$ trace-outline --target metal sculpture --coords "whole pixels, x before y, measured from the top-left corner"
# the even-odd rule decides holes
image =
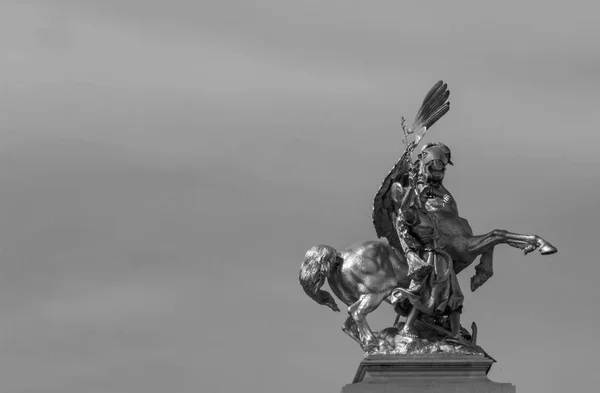
[[[404,153],[385,178],[374,198],[373,207],[373,222],[378,237],[384,237],[389,242],[375,241],[364,242],[339,252],[328,246],[315,246],[308,251],[301,268],[300,281],[306,293],[317,302],[339,311],[331,295],[320,289],[326,278],[335,295],[347,305],[349,316],[342,328],[367,351],[390,351],[389,329],[378,334],[371,331],[365,317],[384,301],[394,304],[397,315],[406,316],[406,321],[400,325],[397,318],[394,328],[400,336],[418,339],[423,333],[423,325],[442,334],[443,340],[460,345],[467,345],[465,330],[460,326],[463,298],[456,276],[480,256],[475,275],[471,279],[471,290],[475,291],[493,275],[493,253],[495,245],[506,244],[522,250],[527,254],[537,249],[543,255],[553,254],[558,250],[541,237],[510,232],[497,229],[482,235],[474,235],[468,221],[459,215],[456,202],[443,183],[447,165],[452,165],[450,148],[441,143],[427,143],[413,161],[413,154],[426,133],[450,109],[447,85],[440,81],[428,92],[411,127],[407,128],[403,117],[402,126],[406,147]]]

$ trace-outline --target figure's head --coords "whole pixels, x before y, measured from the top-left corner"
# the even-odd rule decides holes
[[[444,178],[446,167],[448,164],[452,165],[450,148],[441,143],[437,142],[435,143],[429,143],[424,145],[419,155],[420,167],[420,174],[427,183],[434,185],[441,184]]]

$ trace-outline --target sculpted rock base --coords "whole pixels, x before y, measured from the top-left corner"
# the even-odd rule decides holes
[[[455,340],[449,340],[445,337],[450,334],[448,318],[443,316],[437,321],[432,318],[426,316],[416,322],[415,333],[419,337],[402,334],[401,329],[405,326],[403,322],[399,323],[394,327],[384,329],[378,333],[381,343],[376,347],[367,349],[366,355],[423,355],[446,354],[469,355],[488,356],[483,349],[475,344],[473,336],[476,335],[476,325],[474,325],[474,333],[469,333],[465,328],[461,328],[461,334],[459,339]]]
[[[464,345],[457,343],[440,340],[431,340],[409,337],[398,334],[392,338],[394,347],[388,346],[381,346],[368,352],[368,355],[419,355],[442,354],[451,354],[474,355],[484,356],[485,352],[478,346]]]
[[[492,381],[486,376],[495,360],[483,355],[470,355],[437,353],[418,355],[367,355],[360,364],[352,384],[347,385],[341,389],[341,393],[390,393],[395,392],[414,393],[516,393],[515,386],[509,383],[498,383]]]

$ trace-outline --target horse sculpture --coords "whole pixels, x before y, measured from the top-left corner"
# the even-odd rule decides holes
[[[331,294],[320,289],[327,278],[330,288],[339,299],[349,306],[348,310],[349,316],[341,329],[361,345],[364,350],[381,343],[371,330],[366,320],[366,316],[377,308],[383,300],[391,301],[390,296],[393,290],[399,287],[408,288],[410,281],[408,274],[408,265],[403,252],[392,247],[388,243],[381,241],[367,241],[353,246],[348,247],[341,252],[337,252],[334,248],[326,245],[318,245],[313,247],[307,252],[300,271],[300,282],[306,294],[318,303],[329,307],[334,311],[340,311]]]
[[[456,202],[448,190],[442,185],[446,170],[446,164],[442,160],[434,159],[425,164],[421,159],[412,165],[419,167],[419,175],[435,191],[436,195],[432,195],[425,201],[425,208],[435,222],[439,237],[440,246],[446,250],[452,258],[455,272],[458,273],[473,263],[476,258],[481,255],[480,263],[476,268],[476,275],[471,278],[471,290],[474,291],[493,275],[492,259],[494,247],[500,244],[506,244],[522,250],[527,254],[537,249],[543,255],[553,254],[558,250],[549,243],[537,235],[525,235],[497,229],[482,235],[475,236],[467,220],[459,216]],[[373,212],[373,221],[378,236],[386,238],[393,247],[400,248],[400,244],[394,222],[395,204],[391,195],[392,183],[406,184],[408,181],[407,168],[409,158],[406,153],[387,176],[375,197]],[[430,150],[441,149],[447,151],[448,158],[447,162],[453,165],[449,159],[450,151],[446,146],[440,143],[432,143],[424,146],[420,157],[426,156]]]
[[[342,328],[365,349],[381,343],[384,339],[373,333],[366,322],[366,316],[377,308],[384,300],[393,303],[391,295],[395,288],[405,288],[409,287],[408,264],[398,234],[398,204],[393,195],[394,187],[409,187],[418,178],[427,191],[423,207],[433,222],[437,247],[444,250],[452,259],[453,270],[457,274],[473,263],[480,255],[480,263],[475,267],[476,273],[471,279],[471,288],[473,292],[493,275],[493,253],[495,245],[504,244],[521,249],[527,254],[537,249],[543,255],[553,254],[558,250],[548,242],[537,235],[525,235],[497,229],[482,235],[474,235],[467,220],[459,216],[456,202],[443,183],[447,165],[452,165],[450,149],[441,143],[430,143],[424,146],[416,161],[412,161],[411,153],[427,130],[449,110],[447,85],[440,81],[428,93],[418,113],[415,125],[405,132],[406,137],[420,129],[415,142],[411,143],[397,163],[388,174],[375,196],[373,206],[373,221],[378,238],[384,237],[389,241],[368,241],[346,249],[340,253],[328,246],[316,246],[307,251],[300,273],[300,282],[306,293],[318,303],[339,311],[331,295],[320,289],[326,279],[335,295],[347,305],[349,316]]]

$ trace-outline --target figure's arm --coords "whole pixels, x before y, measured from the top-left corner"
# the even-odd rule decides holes
[[[399,212],[400,214],[394,218],[394,225],[397,232],[401,248],[404,253],[409,269],[407,275],[412,279],[422,279],[433,268],[427,261],[423,260],[420,255],[422,248],[421,244],[409,233],[409,226],[414,225],[418,223],[418,216],[414,214],[415,223],[412,224],[407,222],[405,215],[401,212]],[[410,208],[406,211],[407,215],[415,213],[413,208]]]
[[[411,196],[412,193],[410,189],[402,187],[400,183],[397,182],[392,184],[391,191],[392,198],[396,204],[396,213],[393,218],[395,227],[403,249],[406,253],[413,249],[418,248],[418,242],[408,234],[408,227],[418,224],[418,215],[410,203],[412,199]]]
[[[397,208],[398,215],[403,216],[404,222],[408,225],[413,225],[417,222],[418,217],[411,207],[412,198],[413,194],[410,189],[406,189],[399,183],[397,182],[392,184],[391,188],[391,192],[392,198],[396,204]]]

